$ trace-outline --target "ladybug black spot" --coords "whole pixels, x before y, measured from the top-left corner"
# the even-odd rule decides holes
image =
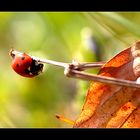
[[[19,64],[16,64],[17,69],[19,66]]]
[[[21,60],[24,60],[25,59],[24,55],[22,58],[21,56]]]

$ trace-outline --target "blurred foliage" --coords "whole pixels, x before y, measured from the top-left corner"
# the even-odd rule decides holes
[[[72,126],[56,119],[54,114],[59,114],[64,116],[73,120],[77,118],[81,111],[90,82],[65,77],[63,73],[63,69],[52,66],[46,65],[43,73],[36,77],[31,79],[25,78],[18,75],[10,68],[11,59],[8,54],[10,49],[13,48],[16,50],[40,57],[65,62],[70,62],[74,59],[80,62],[106,61],[127,47],[132,43],[140,38],[140,34],[139,30],[140,26],[140,12],[92,12],[88,13],[84,12],[0,12],[0,63],[1,64],[0,71],[0,120],[0,127],[46,127],[50,128],[71,127]],[[99,70],[90,70],[91,73],[97,73]]]

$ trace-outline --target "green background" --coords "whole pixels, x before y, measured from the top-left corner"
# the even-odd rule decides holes
[[[70,119],[75,120],[80,113],[91,81],[83,81],[78,79],[68,78],[64,75],[64,69],[49,65],[45,65],[44,72],[35,78],[24,78],[14,72],[11,67],[11,59],[9,55],[9,50],[12,48],[19,51],[28,53],[28,54],[43,58],[65,62],[70,62],[74,59],[80,62],[87,62],[106,61],[108,60],[140,38],[140,12],[89,12],[91,13],[83,12],[0,12],[0,127],[39,127],[56,128],[71,127],[73,126],[56,119],[55,115],[58,114],[62,115]],[[100,53],[99,56],[96,51],[94,51],[90,44],[96,41],[97,45],[97,49]],[[89,72],[97,74],[98,70],[90,70]]]

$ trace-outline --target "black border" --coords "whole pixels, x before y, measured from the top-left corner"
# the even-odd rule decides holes
[[[140,11],[140,9],[139,0],[101,0],[43,0],[25,1],[19,0],[21,1],[17,1],[11,0],[13,1],[4,0],[6,1],[1,1],[0,8],[1,11]]]
[[[15,12],[22,11],[70,11],[82,11],[80,12],[89,11],[91,12],[96,11],[140,11],[140,7],[139,2],[138,0],[135,1],[125,0],[118,1],[120,0],[109,0],[111,1],[103,0],[76,0],[74,1],[70,0],[71,1],[65,0],[55,0],[57,1],[49,0],[37,0],[39,1],[36,0],[32,1],[1,1],[0,8],[1,11],[11,11]],[[78,140],[82,139],[86,139],[86,140],[90,139],[97,140],[101,138],[106,139],[121,139],[123,135],[125,138],[130,137],[134,138],[132,139],[139,138],[140,130],[138,129],[100,129],[92,128],[94,129],[66,128],[36,128],[10,128],[12,129],[6,128],[1,128],[0,131],[3,131],[0,133],[2,138],[3,136],[5,140],[7,136],[10,138],[15,138],[22,139],[20,138],[27,139],[31,139],[35,138],[44,139],[55,139],[53,138],[60,139],[78,139]]]
[[[104,139],[112,139],[110,140],[119,139],[127,139],[127,137],[133,139],[139,139],[140,130],[138,129],[101,129],[92,128],[94,129],[88,128],[90,129],[86,129],[78,128],[80,129],[74,128],[70,129],[66,128],[62,129],[51,128],[51,129],[36,128],[36,129],[34,128],[30,129],[32,128],[25,129],[21,128],[17,129],[18,128],[14,128],[10,129],[0,129],[1,133],[1,139],[3,136],[5,140],[7,137],[7,135],[10,139],[14,138],[22,139],[33,139],[33,138],[41,140],[44,139],[54,139],[59,140],[63,139],[68,140],[66,139],[75,140],[80,140],[82,139],[87,140],[91,139],[95,140]]]

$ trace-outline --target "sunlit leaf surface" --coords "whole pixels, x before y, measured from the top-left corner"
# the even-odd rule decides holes
[[[74,127],[93,127],[97,128],[104,127],[110,128],[109,127],[113,128],[128,127],[140,127],[139,118],[140,90],[140,89],[136,88],[132,88],[102,83],[93,81],[91,84],[89,89],[87,95],[82,111],[79,117],[74,125]],[[139,58],[140,50],[139,52],[140,46],[140,41],[135,43],[131,46],[131,47],[123,51],[114,57],[104,65],[101,69],[99,73],[99,75],[111,77],[133,81],[136,81],[139,76],[140,76],[139,61],[136,59],[140,60]],[[133,120],[132,118],[131,116],[133,116]]]

